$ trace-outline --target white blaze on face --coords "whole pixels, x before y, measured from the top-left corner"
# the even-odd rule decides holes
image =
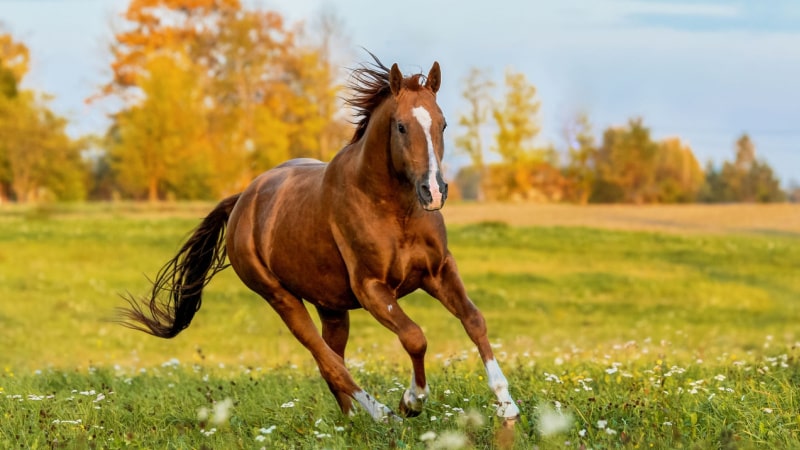
[[[510,395],[508,389],[508,382],[496,361],[493,358],[485,363],[489,387],[495,392],[499,405],[497,411],[497,415],[504,418],[514,418],[520,414],[519,409]]]
[[[428,183],[430,187],[433,200],[431,206],[436,207],[441,207],[442,201],[442,194],[439,188],[437,177],[440,171],[439,164],[434,150],[431,132],[432,119],[430,114],[423,106],[419,106],[412,109],[412,114],[417,120],[423,129],[427,144],[428,154]]]

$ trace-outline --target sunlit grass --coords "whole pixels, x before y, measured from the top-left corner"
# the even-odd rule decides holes
[[[3,345],[0,371],[0,447],[63,447],[236,448],[329,447],[388,448],[444,445],[450,439],[481,448],[505,442],[477,355],[458,322],[433,299],[416,293],[400,304],[426,330],[432,397],[422,416],[399,424],[374,424],[364,412],[351,419],[342,417],[306,351],[293,339],[277,316],[228,269],[210,284],[193,325],[173,340],[160,340],[109,323],[122,292],[146,293],[147,281],[176,250],[203,213],[202,208],[171,211],[108,210],[93,206],[83,211],[15,211],[0,215],[0,335]],[[514,228],[498,223],[451,226],[450,243],[470,294],[487,318],[492,343],[524,413],[516,428],[515,448],[618,448],[800,448],[797,357],[800,239],[792,234],[674,234],[557,227]],[[363,311],[353,311],[348,362],[359,384],[394,408],[410,375],[409,362],[397,340]],[[570,414],[570,428],[554,434],[540,432],[540,410]],[[227,422],[212,424],[214,407],[229,398],[233,402]],[[471,411],[486,422],[479,426],[464,424]],[[210,413],[205,420],[197,415],[203,407]]]

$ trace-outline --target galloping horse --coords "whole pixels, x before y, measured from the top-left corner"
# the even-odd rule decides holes
[[[427,342],[420,327],[405,314],[397,300],[421,287],[460,320],[479,352],[498,403],[496,415],[514,420],[520,412],[508,391],[508,383],[494,357],[483,316],[468,297],[447,244],[445,225],[440,212],[448,193],[441,169],[445,120],[435,98],[442,79],[439,64],[435,61],[426,78],[420,74],[404,77],[395,63],[389,70],[373,55],[374,63],[355,68],[352,79],[353,96],[347,101],[357,112],[358,123],[351,141],[328,164],[312,159],[293,159],[258,176],[242,193],[224,199],[211,211],[176,255],[158,273],[150,296],[140,301],[128,297],[131,308],[122,310],[123,324],[163,338],[172,338],[189,325],[201,302],[202,289],[218,271],[224,269],[226,256],[242,281],[267,301],[295,336],[311,353],[344,414],[352,414],[354,399],[377,421],[399,417],[358,386],[345,367],[344,355],[349,333],[349,310],[363,308],[397,336],[410,357],[413,368],[410,385],[400,399],[399,412],[404,418],[419,415],[429,394],[424,365]],[[303,301],[315,306],[323,326],[320,335]]]

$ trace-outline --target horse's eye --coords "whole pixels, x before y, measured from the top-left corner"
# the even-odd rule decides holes
[[[398,123],[397,127],[399,132],[402,134],[405,134],[406,132],[405,126],[401,123]]]

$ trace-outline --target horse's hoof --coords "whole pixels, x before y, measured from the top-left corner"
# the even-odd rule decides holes
[[[512,419],[516,420],[520,415],[520,411],[516,404],[512,402],[506,402],[499,405],[497,409],[496,414],[500,417],[507,420]]]
[[[398,409],[400,416],[407,418],[411,418],[419,416],[421,414],[421,410],[414,410],[408,407],[405,402],[403,398],[401,398]]]

